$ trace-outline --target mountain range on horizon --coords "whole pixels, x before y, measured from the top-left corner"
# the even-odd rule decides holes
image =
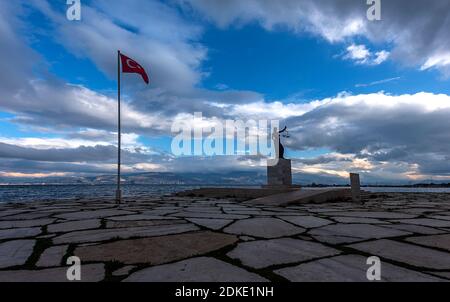
[[[150,172],[122,174],[122,184],[153,185],[224,185],[241,185],[258,186],[266,183],[266,173],[258,171],[232,171],[234,172],[212,173],[198,173]],[[58,185],[70,185],[83,184],[90,185],[113,184],[116,182],[116,175],[110,174],[105,174],[96,176],[57,176],[37,178],[23,177],[0,177],[0,185],[32,185],[34,184],[49,185],[53,184]],[[349,184],[349,180],[344,178],[332,175],[322,175],[302,173],[293,173],[293,183],[305,186],[336,185],[340,186]],[[362,185],[389,186],[401,185],[399,186],[423,184],[444,184],[445,182],[430,180],[423,180],[415,182],[409,181],[387,181],[371,180],[369,175],[361,174]]]

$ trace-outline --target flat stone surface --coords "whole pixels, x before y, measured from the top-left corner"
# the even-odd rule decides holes
[[[386,212],[368,211],[349,211],[347,212],[337,212],[335,213],[331,212],[325,213],[328,215],[335,216],[356,217],[369,218],[390,219],[402,219],[415,218],[417,215],[408,214],[395,212],[390,212],[384,211]]]
[[[124,221],[109,221],[111,220],[106,221],[106,227],[109,228],[127,228],[136,227],[149,226],[147,227],[163,225],[178,224],[184,224],[188,223],[184,220],[180,219],[175,219],[177,220],[146,220]]]
[[[435,219],[443,220],[447,220],[450,221],[450,216],[444,215],[446,216],[442,215],[433,215],[431,216],[430,217],[430,218]]]
[[[231,258],[240,260],[244,265],[256,268],[262,268],[274,265],[300,262],[317,258],[336,255],[340,253],[337,249],[330,248],[318,243],[298,239],[282,238],[283,239],[263,240],[253,241],[249,242],[239,243],[238,246],[226,255]]]
[[[67,271],[68,267],[59,267],[61,268],[56,268],[37,270],[26,270],[4,271],[0,271],[0,282],[69,282],[66,276]],[[104,264],[86,264],[81,266],[81,278],[80,282],[97,282],[103,280],[105,275]],[[77,281],[69,281],[72,282],[79,282]]]
[[[69,243],[92,242],[102,241],[114,239],[125,239],[133,237],[146,237],[159,236],[178,233],[181,233],[198,230],[197,226],[190,224],[178,224],[174,225],[165,225],[155,226],[151,228],[145,227],[126,228],[108,229],[103,229],[83,231],[78,231],[65,234],[52,239],[55,244]]]
[[[100,226],[100,220],[98,219],[89,219],[85,220],[77,221],[72,221],[61,223],[54,224],[47,226],[48,233],[49,232],[53,233],[62,232],[68,232],[80,230],[99,228]]]
[[[446,232],[441,230],[429,227],[415,225],[403,224],[391,224],[387,225],[381,225],[385,227],[386,227],[405,231],[418,234],[424,234],[428,235],[435,234],[439,234],[446,233]]]
[[[257,237],[268,238],[275,238],[285,236],[289,236],[302,233],[306,230],[295,226],[291,224],[275,218],[252,218],[250,219],[240,220],[225,228],[223,232],[230,233],[240,235],[245,235]]]
[[[195,218],[188,218],[187,220],[198,225],[214,230],[218,230],[231,223],[234,220],[224,219],[215,219]]]
[[[279,216],[278,218],[299,226],[306,228],[314,228],[324,226],[333,223],[332,221],[325,219],[313,216]]]
[[[145,220],[175,220],[178,218],[156,215],[136,214],[135,215],[131,215],[119,216],[109,217],[108,220],[117,221],[126,221]]]
[[[129,275],[130,271],[137,267],[132,265],[128,265],[123,267],[119,269],[118,269],[113,272],[112,273],[113,276],[118,276]]]
[[[135,214],[135,212],[128,211],[124,210],[110,209],[103,209],[101,210],[93,210],[74,212],[61,214],[54,217],[56,217],[69,220],[77,220],[86,219],[101,218],[115,216],[133,214]]]
[[[450,270],[450,258],[448,253],[443,252],[410,244],[398,242],[386,239],[385,239],[349,245],[349,247],[377,256],[408,264],[413,266],[441,270]]]
[[[63,258],[67,251],[68,245],[61,245],[59,246],[53,246],[46,249],[41,255],[37,263],[36,262],[36,266],[41,267],[47,267],[60,266]]]
[[[260,282],[269,281],[260,276],[240,268],[214,258],[206,257],[198,257],[174,263],[152,267],[136,272],[123,281],[128,282]]]
[[[205,213],[201,212],[197,213],[191,212],[179,212],[181,213],[177,213],[169,215],[169,216],[185,218],[198,218],[219,219],[245,219],[250,217],[251,216],[245,215],[232,214],[214,213]]]
[[[6,209],[0,213],[0,219],[7,219],[5,220],[12,219],[8,217],[6,218],[3,217],[10,216],[18,214],[25,213],[29,212],[29,210],[23,209]]]
[[[4,221],[0,221],[0,229],[18,228],[22,228],[40,226],[46,225],[51,223],[56,220],[55,219],[51,219],[46,218],[42,219],[30,220],[24,220]]]
[[[155,265],[169,262],[207,253],[235,243],[237,240],[236,236],[205,231],[199,232],[151,238],[124,240],[98,245],[77,248],[73,254],[86,261],[120,261],[121,263],[130,264],[145,263]]]
[[[450,233],[450,194],[430,193],[375,193],[363,195],[364,203],[340,202],[294,204],[287,206],[247,203],[231,197],[220,199],[205,197],[142,196],[125,199],[121,206],[106,198],[28,202],[10,204],[0,203],[0,245],[0,272],[14,280],[61,280],[68,267],[62,261],[67,254],[82,253],[82,265],[115,263],[107,268],[108,280],[122,280],[141,272],[143,281],[148,277],[147,269],[159,268],[170,273],[159,277],[161,281],[194,278],[222,281],[227,280],[245,281],[254,277],[277,281],[285,278],[294,280],[313,279],[320,281],[358,280],[366,271],[367,264],[363,263],[364,269],[360,269],[360,259],[370,255],[380,256],[382,263],[382,277],[389,281],[441,281],[437,278],[448,280],[450,271],[450,256],[448,240]],[[180,271],[175,264],[193,260],[193,264]],[[103,280],[106,270],[101,266],[100,275],[92,280]],[[196,263],[196,257],[211,259]],[[251,278],[240,277],[250,274]],[[214,261],[219,261],[225,268]]]
[[[32,254],[35,243],[35,240],[15,240],[13,241],[8,241],[0,244],[0,268],[4,268],[19,265],[24,265],[28,258]]]
[[[248,236],[239,236],[239,239],[243,241],[254,241],[255,239],[255,238]]]
[[[261,205],[270,207],[277,206],[285,206],[294,204],[323,203],[330,201],[348,197],[350,192],[348,189],[342,188],[322,188],[313,190],[306,189],[298,190],[298,189],[286,191],[278,194],[261,197],[246,201],[245,202],[246,205]]]
[[[9,216],[5,217],[2,217],[0,220],[32,220],[36,219],[43,218],[47,217],[49,215],[46,213],[39,213],[33,212],[29,212],[27,213],[23,213]]]
[[[349,217],[330,217],[334,220],[341,223],[348,223],[355,224],[353,223],[372,224],[383,224],[388,222],[374,218],[369,218]]]
[[[384,238],[402,236],[410,234],[410,233],[403,231],[367,224],[336,224],[326,226],[309,231],[309,234],[321,242],[325,242],[333,244],[348,243],[360,241],[373,238]]]
[[[369,282],[366,275],[369,267],[366,263],[367,258],[357,255],[344,255],[317,260],[292,267],[290,267],[273,271],[291,281],[296,282]],[[421,282],[442,281],[441,279],[425,274],[390,264],[385,262],[381,262],[381,281],[400,282]]]
[[[9,239],[22,238],[35,236],[41,233],[41,229],[38,227],[34,227],[36,228],[22,228],[8,229],[0,230],[0,240]]]
[[[450,234],[445,234],[441,235],[422,236],[414,237],[410,237],[404,240],[426,246],[438,248],[443,249],[450,251]],[[449,256],[450,258],[450,253]]]
[[[405,224],[411,224],[424,226],[435,227],[450,227],[450,221],[433,219],[425,218],[421,218],[417,219],[409,219],[399,220],[395,220],[395,222],[397,222]]]
[[[439,277],[446,278],[447,280],[445,281],[449,282],[450,280],[450,272],[428,272],[431,274],[435,275]]]

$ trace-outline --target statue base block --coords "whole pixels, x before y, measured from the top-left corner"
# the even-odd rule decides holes
[[[279,186],[288,187],[292,187],[291,160],[285,159],[279,158],[281,159],[274,159],[268,160],[267,164],[267,178],[268,180],[267,187],[275,187]]]

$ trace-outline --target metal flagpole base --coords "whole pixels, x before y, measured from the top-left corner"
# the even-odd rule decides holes
[[[116,190],[116,203],[120,203],[122,198],[122,191],[120,190]]]

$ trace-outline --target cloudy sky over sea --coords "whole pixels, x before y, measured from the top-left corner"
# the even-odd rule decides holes
[[[377,181],[394,180],[415,181],[423,179],[450,180],[450,2],[446,0],[412,0],[382,1],[381,21],[368,21],[366,15],[368,7],[365,0],[265,0],[175,0],[171,1],[115,0],[82,1],[82,21],[70,21],[66,19],[67,1],[26,0],[0,1],[0,177],[25,177],[95,175],[116,172],[117,54],[118,48],[146,68],[152,82],[147,87],[137,75],[123,75],[123,172],[176,171],[188,172],[237,171],[263,168],[258,158],[243,156],[212,156],[178,157],[171,154],[172,122],[201,111],[205,119],[279,119],[281,125],[288,125],[290,137],[285,143],[288,157],[293,159],[293,172],[324,176],[347,177],[350,171],[360,172]]]

